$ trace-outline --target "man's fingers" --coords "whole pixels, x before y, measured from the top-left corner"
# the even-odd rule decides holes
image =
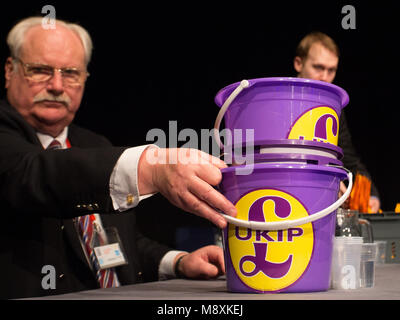
[[[220,212],[232,216],[236,216],[237,211],[234,205],[212,186],[218,186],[222,179],[221,169],[228,167],[223,161],[199,150],[182,148],[184,149],[165,149],[167,162],[163,165],[157,164],[150,180],[154,186],[154,190],[161,193],[174,204],[184,210],[195,214],[209,220],[220,228],[225,228],[227,224],[226,220],[221,216]],[[175,163],[168,163],[173,155],[178,161]],[[160,153],[162,151],[156,150]]]
[[[208,253],[208,258],[209,262],[218,268],[219,274],[224,274],[225,272],[225,266],[223,252],[222,248],[218,247],[216,247],[215,250],[210,250]]]
[[[194,177],[192,183],[189,188],[189,191],[202,201],[206,202],[209,206],[219,210],[228,215],[232,216],[236,216],[237,211],[234,205],[224,196],[221,193],[211,186],[208,183],[197,177]]]
[[[222,160],[207,153],[200,151],[199,150],[200,157],[202,160],[215,166],[220,169],[226,168],[227,166],[227,164]]]
[[[181,261],[184,272],[188,277],[201,279],[205,279],[214,278],[225,273],[224,264],[224,259],[223,252],[222,248],[218,247],[214,245],[210,245],[205,247],[200,248],[193,252],[185,256]]]
[[[227,223],[225,219],[213,208],[193,194],[188,191],[184,195],[178,196],[177,201],[173,201],[174,204],[184,210],[195,214],[210,221],[217,226],[222,229],[226,227]]]

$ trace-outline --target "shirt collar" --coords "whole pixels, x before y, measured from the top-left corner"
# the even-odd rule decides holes
[[[67,148],[66,140],[68,135],[68,127],[65,127],[63,130],[57,137],[53,138],[52,136],[45,134],[37,132],[38,139],[39,139],[44,149],[46,149],[49,145],[54,139],[58,140],[61,144],[63,149],[66,148]]]

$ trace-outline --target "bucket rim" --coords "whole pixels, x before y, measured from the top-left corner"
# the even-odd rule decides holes
[[[295,147],[304,148],[309,149],[307,148],[316,149],[327,150],[327,152],[331,152],[337,154],[337,158],[339,159],[343,158],[343,151],[341,147],[328,143],[316,141],[295,139],[266,139],[264,140],[257,140],[257,146],[262,147]],[[240,144],[228,145],[226,149],[232,148],[230,149],[245,148],[247,141]]]
[[[266,163],[253,163],[253,171],[249,174],[254,174],[256,170],[281,169],[291,170],[295,171],[302,170],[310,171],[327,172],[339,175],[347,176],[346,169],[342,167],[338,166],[328,165],[319,165],[302,163],[284,162],[268,162]],[[224,174],[236,173],[236,170],[246,170],[248,173],[248,165],[240,165],[238,166],[232,166],[225,168],[221,169],[221,173]],[[246,175],[238,175],[238,177],[243,176],[241,177],[246,177]]]
[[[267,77],[265,78],[257,78],[248,80],[250,87],[261,83],[278,84],[301,84],[328,90],[333,92],[339,95],[341,103],[341,108],[344,108],[349,102],[349,97],[346,91],[342,88],[334,84],[318,80],[315,80],[297,77]],[[240,81],[231,84],[219,90],[216,95],[214,100],[217,106],[221,107],[229,95],[240,83]]]
[[[283,162],[300,163],[316,165],[328,165],[343,166],[343,162],[340,159],[323,156],[309,154],[293,153],[287,153],[283,154],[254,154],[254,163],[270,163]],[[232,163],[235,164],[235,162]]]

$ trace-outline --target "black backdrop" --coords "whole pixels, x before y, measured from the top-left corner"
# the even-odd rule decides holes
[[[57,17],[82,24],[92,34],[94,49],[85,94],[76,122],[106,136],[116,145],[137,145],[146,143],[146,133],[153,128],[160,128],[168,132],[168,120],[177,120],[178,129],[193,128],[199,133],[201,128],[212,128],[218,109],[212,100],[220,88],[243,79],[276,76],[295,76],[292,63],[295,47],[303,35],[314,30],[326,32],[336,40],[341,50],[339,69],[335,83],[348,91],[351,100],[346,112],[356,148],[373,177],[380,192],[383,211],[393,211],[396,203],[400,202],[398,156],[400,132],[398,122],[399,109],[398,90],[399,55],[398,50],[398,18],[394,2],[359,2],[324,1],[314,2],[302,1],[300,5],[288,0],[273,5],[268,1],[258,2],[252,1],[209,4],[203,1],[192,1],[181,4],[169,2],[140,4],[136,0],[129,3],[114,1],[98,3],[39,1],[24,3],[16,1],[2,8],[0,23],[0,61],[4,62],[9,52],[4,41],[11,26],[20,19],[30,15],[40,15],[43,5],[51,4],[55,7]],[[141,203],[142,223],[153,225],[153,234],[161,234],[172,242],[173,232],[167,231],[168,226],[191,224],[208,225],[205,221],[175,210],[160,195]],[[352,4],[356,10],[356,30],[342,29],[342,6]],[[5,88],[2,75],[0,88]],[[3,97],[5,89],[0,89]]]

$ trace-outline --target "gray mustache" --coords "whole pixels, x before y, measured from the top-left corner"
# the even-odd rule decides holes
[[[66,95],[55,96],[50,94],[40,94],[40,93],[34,97],[33,102],[35,103],[45,101],[50,101],[59,102],[64,104],[68,107],[71,102],[70,98]]]

